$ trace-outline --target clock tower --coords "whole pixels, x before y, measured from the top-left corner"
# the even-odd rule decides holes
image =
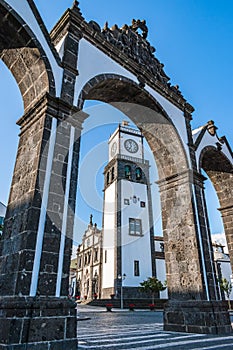
[[[104,171],[104,202],[103,225],[103,254],[102,277],[102,298],[108,298],[112,294],[119,295],[123,287],[124,298],[131,297],[137,297],[138,289],[141,282],[151,276],[155,276],[155,266],[153,257],[154,249],[154,237],[150,186],[149,175],[149,162],[144,157],[143,135],[139,130],[129,127],[128,123],[124,122],[118,127],[109,140],[109,161]]]

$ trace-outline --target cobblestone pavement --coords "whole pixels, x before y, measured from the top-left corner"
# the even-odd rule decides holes
[[[78,338],[79,342],[78,349],[82,349],[127,350],[133,349],[138,350],[166,349],[171,350],[214,350],[233,350],[233,335],[225,335],[213,336],[207,335],[167,332],[163,331],[163,323],[162,312],[138,311],[131,312],[127,311],[121,311],[116,309],[111,312],[105,312],[105,309],[99,309],[84,307],[80,307],[78,314],[79,318],[78,327]]]

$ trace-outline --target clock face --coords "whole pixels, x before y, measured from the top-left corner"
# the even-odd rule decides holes
[[[125,148],[128,152],[132,153],[136,153],[138,150],[138,145],[135,141],[131,139],[127,139],[124,143]]]
[[[118,143],[114,142],[111,147],[111,156],[114,156],[117,150],[117,144]]]

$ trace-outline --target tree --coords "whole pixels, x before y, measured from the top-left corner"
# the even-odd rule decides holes
[[[1,223],[0,225],[0,240],[1,240],[3,229],[3,225]]]
[[[165,280],[164,284],[159,280],[155,277],[149,277],[148,279],[140,283],[141,287],[140,288],[141,290],[146,292],[150,292],[152,296],[152,304],[154,304],[155,294],[156,293],[163,291],[167,288]]]
[[[222,278],[219,282],[220,288],[226,295],[228,300],[228,305],[229,309],[231,309],[230,296],[232,290],[232,286],[231,282],[229,282],[226,278]]]

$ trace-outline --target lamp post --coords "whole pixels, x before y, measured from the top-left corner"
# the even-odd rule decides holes
[[[125,272],[121,277],[120,273],[118,276],[118,279],[121,280],[121,309],[123,309],[123,281],[125,280],[126,276]]]

